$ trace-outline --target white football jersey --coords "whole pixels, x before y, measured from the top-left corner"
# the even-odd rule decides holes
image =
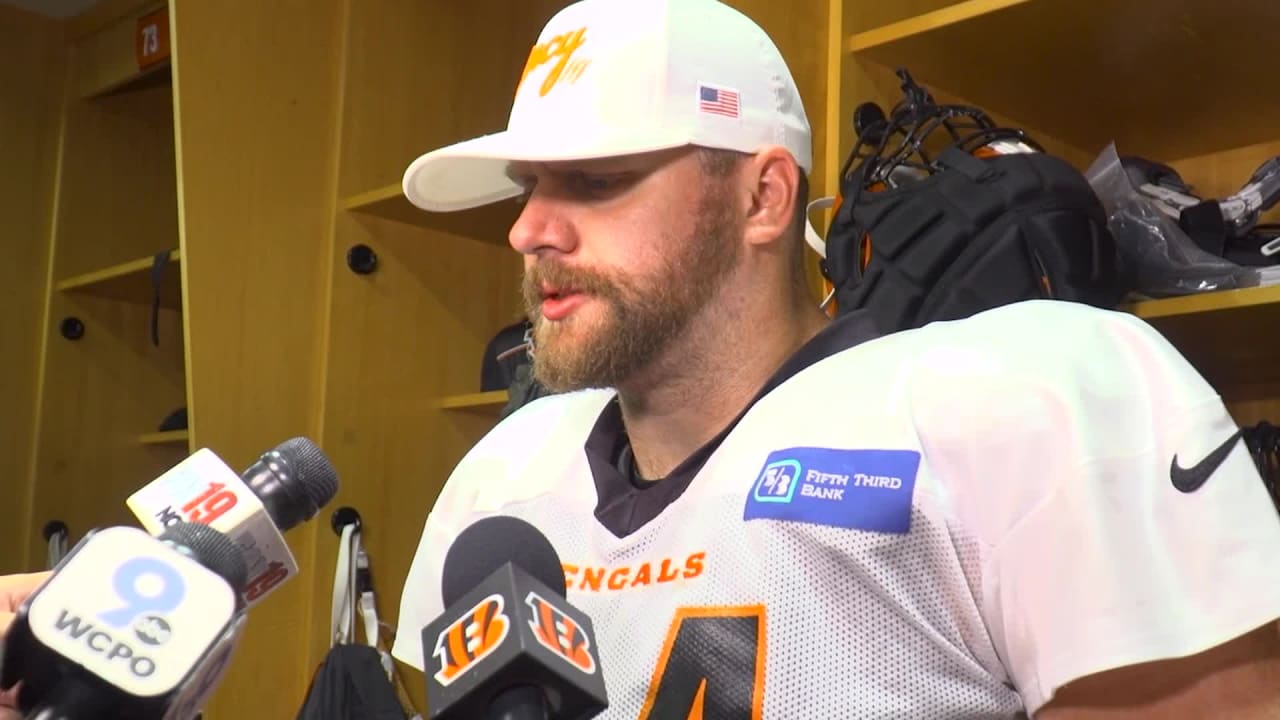
[[[1280,617],[1280,588],[1274,567],[1280,552],[1280,520],[1233,421],[1217,394],[1153,328],[1131,315],[1062,302],[1030,301],[878,338],[858,312],[839,318],[793,357],[734,424],[665,479],[647,487],[626,478],[627,442],[612,391],[586,391],[541,398],[499,423],[459,464],[429,515],[404,591],[394,656],[416,668],[425,668],[419,629],[441,613],[441,565],[453,538],[473,521],[497,513],[523,518],[546,533],[564,565],[568,602],[591,616],[610,704],[601,717],[625,720],[656,718],[1014,718],[1036,712],[1064,683],[1108,668],[1199,652]]]

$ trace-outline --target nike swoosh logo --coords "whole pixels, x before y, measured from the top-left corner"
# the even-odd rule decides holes
[[[1178,490],[1184,493],[1191,493],[1200,488],[1216,470],[1230,453],[1234,445],[1242,436],[1242,430],[1238,430],[1197,463],[1189,467],[1180,467],[1176,453],[1173,457],[1170,469],[1170,476],[1173,486]]]

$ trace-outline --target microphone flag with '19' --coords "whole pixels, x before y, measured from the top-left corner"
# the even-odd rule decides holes
[[[8,690],[21,683],[17,703],[26,716],[66,720],[108,717],[135,720],[171,720],[194,717],[223,676],[247,618],[242,593],[247,575],[241,554],[229,538],[211,527],[183,522],[167,529],[158,539],[132,527],[112,527],[90,532],[62,559],[51,576],[22,603],[5,637],[0,662],[0,686]]]
[[[428,716],[434,720],[488,719],[495,720],[577,720],[594,717],[608,706],[603,676],[590,618],[566,602],[564,573],[558,556],[546,537],[530,524],[514,517],[496,516],[479,520],[460,533],[445,556],[442,577],[443,614],[422,629],[422,647],[431,656],[425,659]]]
[[[292,438],[264,454],[242,474],[237,474],[210,449],[201,449],[129,497],[126,504],[147,531],[156,534],[169,525],[181,521],[206,524],[228,535],[240,548],[250,574],[244,598],[252,607],[299,571],[282,533],[313,517],[337,493],[337,473],[324,453],[309,438]]]

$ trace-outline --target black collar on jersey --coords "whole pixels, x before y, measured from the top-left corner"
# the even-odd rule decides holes
[[[656,517],[685,491],[706,460],[756,402],[786,380],[818,361],[880,335],[869,313],[860,309],[839,316],[789,358],[761,389],[742,412],[723,430],[682,462],[665,479],[640,485],[635,479],[629,442],[616,399],[605,406],[584,445],[597,492],[596,518],[617,537],[626,537]]]

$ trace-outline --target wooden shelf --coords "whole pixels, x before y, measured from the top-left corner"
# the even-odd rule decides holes
[[[177,430],[162,432],[150,433],[139,436],[139,443],[146,445],[187,444],[189,438],[189,430]]]
[[[412,205],[404,195],[401,185],[397,183],[348,197],[341,204],[347,210],[424,228],[501,245],[506,245],[509,230],[519,214],[519,207],[513,202],[501,202],[468,210],[446,213],[427,212]]]
[[[1273,331],[1280,326],[1280,285],[1267,286],[1205,293],[1137,302],[1119,308],[1147,320],[1175,345],[1220,392],[1229,397],[1257,386],[1280,386],[1280,334]]]
[[[171,61],[165,60],[153,66],[123,78],[113,80],[102,86],[88,89],[83,99],[98,99],[127,93],[136,90],[163,85],[171,85],[172,81]]]
[[[150,305],[155,293],[151,278],[153,257],[146,257],[64,279],[55,284],[55,290],[63,292],[75,292]],[[164,269],[161,287],[161,306],[172,309],[181,309],[180,251],[174,250],[169,253],[170,265]]]
[[[1202,313],[1270,305],[1274,306],[1273,312],[1280,312],[1280,284],[1259,287],[1200,293],[1182,296],[1141,301],[1126,305],[1120,308],[1148,320],[1165,317],[1190,315]]]
[[[494,391],[456,395],[443,397],[439,406],[443,409],[493,411],[498,411],[508,403],[509,396],[506,390]]]
[[[1261,91],[1275,86],[1274,31],[1280,21],[1280,4],[1272,0],[1231,0],[1225,3],[1196,0],[970,0],[851,35],[845,49],[856,57],[891,67],[906,67],[921,84],[953,95],[1048,134],[1086,153],[1096,154],[1114,139],[1121,154],[1140,154],[1165,162],[1272,139],[1280,122],[1280,93]]]

